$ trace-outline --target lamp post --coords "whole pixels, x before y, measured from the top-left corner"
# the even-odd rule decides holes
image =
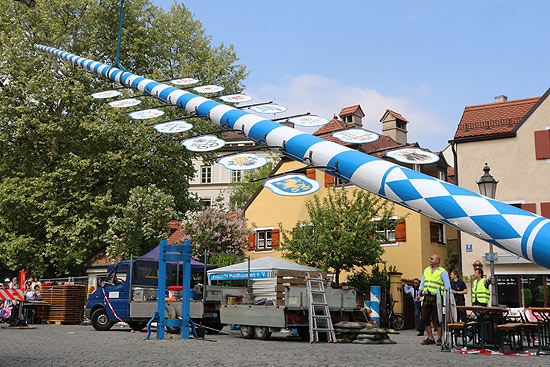
[[[493,176],[489,174],[490,169],[486,162],[483,169],[484,173],[481,177],[477,184],[479,188],[480,193],[485,196],[494,199],[496,196],[496,188],[498,183]],[[489,242],[489,247],[491,283],[491,302],[492,306],[496,306],[498,303],[497,293],[496,280],[494,272],[494,266],[495,254],[493,251],[493,244]]]

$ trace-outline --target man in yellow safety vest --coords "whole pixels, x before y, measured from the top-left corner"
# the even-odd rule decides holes
[[[421,342],[422,345],[428,345],[432,344],[441,345],[442,331],[441,323],[439,319],[437,305],[438,293],[442,296],[445,289],[450,289],[450,280],[447,271],[440,266],[440,257],[434,254],[430,258],[430,266],[425,269],[422,278],[421,283],[419,287],[422,298],[422,320],[428,335],[427,339]],[[438,339],[436,343],[434,339],[431,323],[438,330]]]
[[[483,279],[484,274],[483,269],[479,268],[475,270],[474,275],[475,280],[473,281],[472,290],[472,306],[487,306],[489,302],[490,298],[490,290],[489,288],[491,283],[491,279]]]

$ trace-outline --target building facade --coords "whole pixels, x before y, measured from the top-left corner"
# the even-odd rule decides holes
[[[455,161],[454,166],[459,186],[479,193],[477,183],[482,174],[486,162],[490,168],[490,174],[497,180],[496,199],[550,219],[550,192],[548,184],[550,178],[550,89],[541,97],[508,101],[505,96],[497,96],[494,103],[466,107],[451,144]],[[497,276],[498,302],[513,307],[545,306],[550,304],[550,271],[504,250],[495,248],[498,258],[495,262],[495,275]],[[468,234],[461,233],[461,253],[462,271],[465,276],[472,275],[474,270],[473,264],[478,260],[482,264],[485,274],[491,273],[488,258],[489,247],[487,243]]]
[[[404,278],[421,277],[423,269],[429,265],[430,254],[438,254],[445,261],[448,251],[456,251],[457,231],[436,221],[395,204],[395,219],[405,216],[405,220],[396,226],[395,230],[387,231],[388,242],[381,245],[385,251],[383,258],[387,265],[395,266],[397,271],[403,273]],[[292,197],[274,195],[269,189],[259,189],[244,210],[248,221],[256,223],[255,234],[249,238],[249,253],[253,259],[265,256],[281,257],[281,253],[277,251],[281,237],[279,223],[285,230],[292,230],[299,220],[307,220],[306,202],[312,199],[312,195]],[[358,105],[343,109],[340,114],[341,120],[335,116],[331,122],[318,130],[314,135],[408,167],[441,179],[446,180],[447,164],[441,154],[438,162],[427,165],[399,163],[388,156],[388,152],[405,147],[419,148],[417,143],[407,144],[401,133],[406,130],[407,121],[399,114],[389,110],[384,115],[381,120],[384,133],[375,141],[362,144],[344,143],[331,135],[335,132],[362,126],[359,117],[363,114]],[[314,194],[322,197],[327,195],[327,191],[340,184],[339,180],[331,175],[320,170],[311,169],[306,172],[308,177],[317,180],[321,185],[321,189]],[[274,174],[282,173],[305,166],[301,163],[284,158],[275,169]],[[343,190],[359,190],[354,186],[346,186]],[[356,117],[346,115],[350,112],[356,113]],[[402,141],[396,141],[390,134],[394,135]],[[341,279],[345,279],[347,274],[341,274]],[[396,135],[392,127],[399,129]]]

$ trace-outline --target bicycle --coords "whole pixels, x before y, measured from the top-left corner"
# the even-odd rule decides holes
[[[396,314],[394,311],[394,306],[398,301],[394,300],[390,298],[391,305],[390,307],[390,311],[387,317],[388,324],[389,328],[391,328],[399,331],[400,330],[404,327],[404,316],[401,314]]]

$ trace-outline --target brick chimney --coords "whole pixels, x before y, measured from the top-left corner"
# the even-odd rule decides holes
[[[507,100],[507,96],[505,95],[498,95],[500,96],[496,96],[494,97],[494,101],[495,103],[502,102],[506,102]]]
[[[365,115],[361,109],[360,105],[353,105],[355,106],[346,107],[342,109],[339,115],[342,121],[349,123],[359,128],[363,127],[362,119]]]
[[[398,143],[403,144],[407,144],[407,126],[408,122],[403,116],[398,113],[388,109],[386,111],[380,120],[382,123],[382,129],[383,135],[390,137]]]

